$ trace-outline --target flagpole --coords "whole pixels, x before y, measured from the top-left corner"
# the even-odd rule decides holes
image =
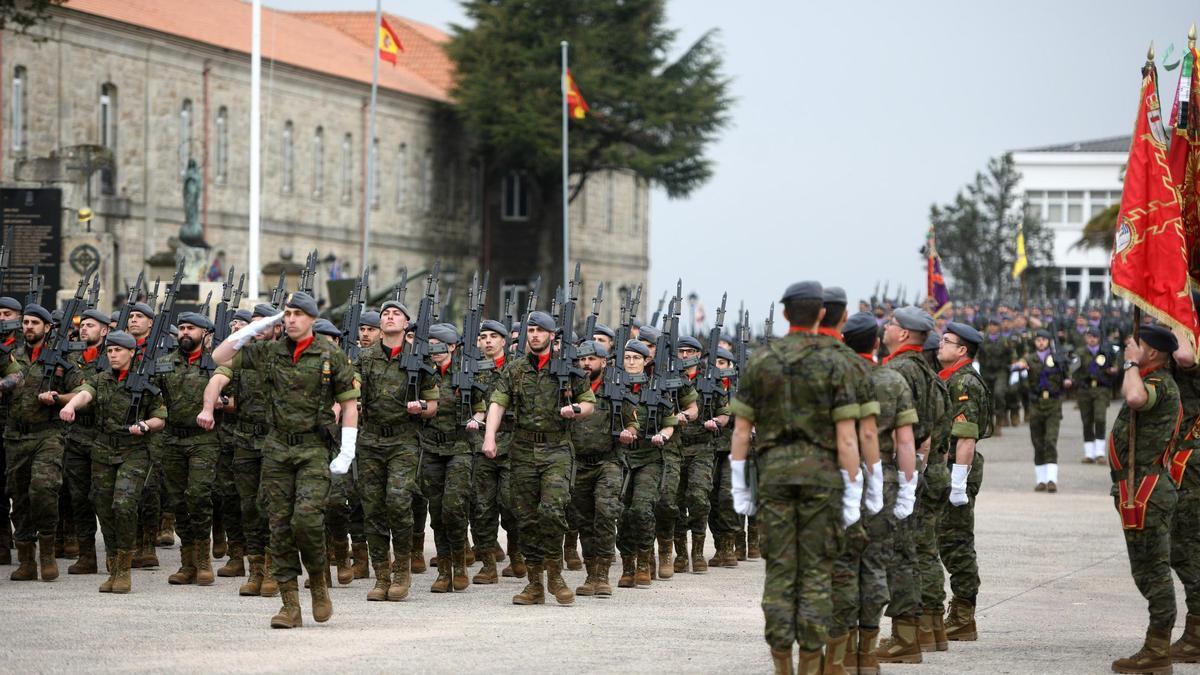
[[[374,189],[375,163],[379,159],[375,156],[376,118],[376,112],[379,66],[379,34],[382,24],[381,0],[377,0],[375,16],[375,48],[373,52],[373,73],[370,100],[367,147],[367,171],[365,197],[363,207],[362,258],[362,270],[369,269],[369,260],[368,255],[370,231],[370,214],[374,198]]]
[[[568,41],[561,41],[562,70],[560,81],[562,97],[561,115],[562,127],[562,247],[563,289],[567,288],[570,280],[569,265],[569,243],[570,239],[569,224],[569,196],[568,113],[567,90],[568,62]],[[569,332],[569,327],[565,329]]]
[[[261,102],[261,0],[253,0],[252,9],[251,91],[250,120],[250,163],[248,260],[249,280],[248,297],[257,302],[259,298],[260,274],[260,202],[261,180],[261,120],[260,116]]]

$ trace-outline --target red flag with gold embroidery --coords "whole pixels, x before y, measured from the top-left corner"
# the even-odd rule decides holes
[[[566,75],[565,89],[569,116],[573,119],[581,120],[585,118],[587,113],[590,109],[587,103],[583,97],[569,70]]]
[[[1158,94],[1156,68],[1148,63],[1143,76],[1136,121],[1127,166],[1111,261],[1111,273],[1114,293],[1125,298],[1164,324],[1183,329],[1195,337],[1200,331],[1189,288],[1187,240],[1184,230],[1179,196],[1167,160],[1166,136]]]
[[[1196,71],[1200,63],[1199,54],[1194,48],[1184,55],[1171,119],[1175,129],[1171,136],[1167,157],[1172,176],[1178,183],[1185,236],[1188,240],[1189,262],[1189,275],[1193,289],[1200,290],[1200,109],[1200,74]]]
[[[386,19],[381,17],[381,23],[379,27],[378,41],[379,59],[389,62],[396,66],[398,58],[398,52],[403,51],[403,46],[394,30],[388,23]]]

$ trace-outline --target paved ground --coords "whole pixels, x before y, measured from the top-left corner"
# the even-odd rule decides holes
[[[514,607],[509,599],[523,584],[513,580],[452,595],[429,595],[433,574],[417,575],[413,595],[403,603],[369,603],[364,599],[371,582],[363,580],[333,590],[335,614],[324,626],[312,623],[306,595],[302,593],[306,623],[301,630],[273,631],[267,626],[279,600],[237,597],[238,580],[219,580],[214,587],[170,587],[165,578],[178,565],[178,550],[159,550],[164,569],[134,572],[134,592],[126,597],[97,594],[98,576],[63,576],[55,583],[13,583],[0,576],[0,634],[4,647],[0,670],[11,672],[74,671],[331,671],[383,671],[401,668],[423,672],[482,671],[763,672],[769,669],[758,599],[762,582],[761,561],[701,576],[685,575],[644,590],[620,590],[609,600],[579,598],[574,606]],[[1057,495],[1035,494],[1027,427],[1022,427],[981,444],[987,460],[977,526],[983,588],[979,600],[980,642],[952,644],[950,652],[928,655],[923,666],[887,666],[887,672],[958,673],[1098,673],[1139,646],[1145,623],[1145,605],[1130,579],[1117,516],[1109,498],[1108,468],[1080,465],[1081,442],[1078,412],[1068,403],[1060,442],[1061,490]],[[569,572],[568,583],[582,582],[583,572]]]

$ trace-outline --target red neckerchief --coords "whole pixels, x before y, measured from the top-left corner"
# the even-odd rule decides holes
[[[309,337],[297,342],[293,354],[293,364],[297,363],[301,355],[307,350],[314,340],[315,335],[310,335]]]
[[[140,337],[142,338],[137,338],[136,342],[136,346],[139,348],[144,346],[146,342],[146,337]]]
[[[817,332],[821,335],[832,337],[840,341],[842,340],[842,336],[841,332],[837,329],[832,327],[819,327]]]
[[[187,360],[189,365],[195,365],[202,355],[203,351],[202,348],[198,348],[192,353],[186,355]]]
[[[531,365],[533,365],[537,371],[541,371],[548,363],[551,357],[550,349],[541,354],[530,353],[529,357]]]
[[[128,374],[128,369],[117,371],[117,382],[121,382],[125,380]]]
[[[502,369],[506,362],[506,357],[502,352],[501,355],[494,359],[494,364],[496,369]]]
[[[886,364],[896,357],[907,352],[923,352],[923,345],[907,344],[900,347],[894,352],[883,359],[883,363]]]
[[[875,355],[871,353],[858,353],[859,356],[868,361],[872,363],[876,363]]]
[[[722,385],[725,390],[728,391],[730,387],[731,383],[729,376],[724,378],[722,378]]]
[[[801,326],[790,326],[787,334],[799,333],[810,334],[814,334],[814,331],[809,328]]]
[[[1161,364],[1145,368],[1139,368],[1139,374],[1143,378],[1162,367]]]
[[[40,343],[31,349],[31,361],[37,361],[40,355],[43,345],[43,343]]]
[[[689,381],[695,381],[699,373],[698,368],[696,371],[690,374],[686,374]]]
[[[597,393],[600,387],[603,383],[603,377],[599,377],[591,380],[591,388],[593,393]]]
[[[83,361],[88,364],[93,363],[99,356],[99,346],[88,346],[84,351],[82,355]]]
[[[381,341],[381,346],[384,351],[389,354],[389,359],[394,359],[399,356],[405,346],[405,342],[402,340],[400,344],[395,347],[390,348],[385,345],[383,345]]]
[[[16,342],[16,335],[14,334],[5,339],[2,346],[13,346]]]
[[[452,364],[452,359],[447,359],[444,366],[439,366],[440,374],[444,376]]]
[[[640,383],[636,383],[632,385],[632,389],[633,393],[640,393]]]
[[[968,359],[961,359],[957,364],[944,368],[938,372],[939,378],[943,381],[948,381],[952,375],[964,367],[972,363],[972,360]]]

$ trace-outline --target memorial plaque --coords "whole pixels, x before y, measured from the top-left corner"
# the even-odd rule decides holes
[[[9,249],[9,267],[0,285],[0,295],[8,295],[23,301],[28,290],[29,276],[34,266],[46,280],[39,304],[52,309],[60,286],[60,269],[62,238],[62,190],[57,188],[2,188],[0,192],[0,235]]]

